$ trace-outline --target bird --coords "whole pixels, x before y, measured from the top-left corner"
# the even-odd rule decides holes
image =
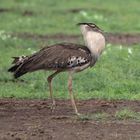
[[[68,90],[70,97],[72,106],[76,115],[80,114],[78,111],[75,101],[72,87],[73,75],[78,72],[80,72],[84,70],[89,67],[93,67],[99,58],[105,48],[105,40],[104,31],[99,28],[96,24],[87,22],[82,22],[77,24],[80,28],[84,41],[84,45],[72,43],[67,42],[54,44],[55,45],[46,46],[37,52],[31,55],[25,56],[13,57],[14,61],[13,59],[12,66],[7,71],[13,73],[14,77],[14,78],[18,78],[23,75],[27,73],[33,72],[38,70],[53,71],[53,73],[47,77],[48,84],[50,97],[52,101],[52,107],[55,107],[56,104],[53,96],[52,83],[53,78],[58,74],[62,72],[68,72]]]

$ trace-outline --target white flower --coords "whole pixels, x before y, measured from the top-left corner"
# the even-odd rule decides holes
[[[36,53],[36,51],[30,48],[26,49],[32,54]]]
[[[106,55],[107,53],[107,51],[103,51],[103,55]]]
[[[120,44],[119,49],[122,50],[122,45],[121,46]]]
[[[109,43],[105,46],[110,47],[111,47],[111,44]]]
[[[87,12],[83,11],[79,11],[81,12],[79,13],[85,17],[88,17]]]
[[[80,11],[81,15],[84,15],[82,16],[87,17],[87,13],[84,11]]]
[[[5,39],[11,38],[11,35],[7,33],[3,30],[0,30],[0,38],[3,40],[7,40]]]
[[[31,48],[26,49],[29,51],[31,51]]]
[[[128,53],[131,54],[132,54],[132,49],[130,48],[128,48]]]
[[[32,50],[31,53],[32,54],[36,53],[37,51]]]

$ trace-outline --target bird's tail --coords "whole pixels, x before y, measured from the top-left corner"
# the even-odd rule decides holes
[[[14,74],[14,78],[17,78],[23,75],[24,74],[28,72],[25,70],[24,71],[22,67],[25,62],[28,58],[28,56],[20,56],[18,57],[11,57],[14,59],[12,63],[14,65],[8,69],[8,72],[10,72]]]

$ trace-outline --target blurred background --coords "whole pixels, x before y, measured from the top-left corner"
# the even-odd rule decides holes
[[[139,62],[140,55],[139,50],[140,52],[140,1],[138,0],[105,0],[107,1],[99,0],[88,0],[84,1],[80,0],[60,0],[62,1],[54,0],[0,0],[0,74],[0,97],[21,98],[48,98],[48,89],[46,81],[46,78],[49,72],[42,72],[42,71],[29,74],[22,77],[17,81],[13,80],[13,76],[6,71],[10,66],[12,61],[11,57],[14,56],[25,55],[29,55],[48,45],[60,42],[71,42],[83,44],[83,40],[79,28],[75,25],[79,22],[93,22],[106,32],[106,40],[107,38],[106,48],[101,58],[94,68],[86,70],[78,74],[75,74],[74,81],[74,88],[76,97],[80,99],[98,98],[113,99],[129,99],[131,100],[140,99],[140,60]],[[54,83],[55,95],[56,98],[68,98],[67,89],[67,74],[62,73],[56,78]]]

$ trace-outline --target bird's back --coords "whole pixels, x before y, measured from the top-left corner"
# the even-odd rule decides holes
[[[36,53],[30,56],[25,57],[25,60],[18,66],[17,66],[15,71],[13,71],[16,78],[28,72],[30,72],[43,69],[48,70],[60,70],[64,71],[67,70],[71,70],[77,67],[79,67],[79,68],[87,64],[89,64],[86,66],[89,66],[92,58],[90,52],[87,47],[82,45],[70,43],[60,43],[62,44],[57,44],[46,47],[42,49]],[[9,70],[10,72],[10,69]]]

